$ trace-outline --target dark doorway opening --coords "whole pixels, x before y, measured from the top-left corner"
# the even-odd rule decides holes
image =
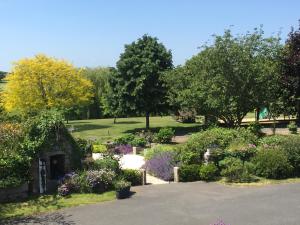
[[[55,155],[50,157],[50,179],[58,180],[59,179],[63,177],[65,173],[65,155],[59,154],[61,155]]]

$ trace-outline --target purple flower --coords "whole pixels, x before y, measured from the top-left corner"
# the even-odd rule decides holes
[[[118,145],[120,146],[116,146],[114,150],[115,153],[118,154],[125,154],[123,155],[127,154],[131,154],[133,151],[133,149],[131,145]]]
[[[175,155],[175,153],[174,152],[166,151],[167,152],[162,152],[156,155],[152,158],[146,162],[145,167],[146,170],[151,174],[166,181],[168,181],[172,180],[174,176],[173,171],[174,166],[176,166]]]

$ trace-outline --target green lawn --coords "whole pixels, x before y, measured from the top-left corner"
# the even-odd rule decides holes
[[[113,200],[115,199],[115,191],[111,191],[101,194],[73,194],[69,197],[63,198],[65,197],[60,197],[56,195],[44,195],[39,197],[35,197],[23,202],[10,203],[0,204],[0,220],[14,217],[18,217],[27,216],[44,212],[48,212],[57,210],[63,208],[71,207],[85,204],[89,204],[96,203]]]
[[[105,141],[112,140],[116,137],[120,136],[126,133],[135,133],[144,129],[145,129],[145,117],[135,117],[133,118],[118,118],[116,124],[113,123],[113,119],[107,119],[85,120],[78,120],[69,122],[68,127],[74,127],[74,136],[83,138],[92,139],[96,139],[100,141]],[[201,128],[201,123],[181,123],[177,122],[170,116],[163,117],[150,117],[150,126],[153,131],[157,131],[159,128],[166,127],[171,127],[175,129],[177,135],[183,135],[188,134],[199,131]]]
[[[6,83],[5,81],[0,81],[0,91],[3,90]]]

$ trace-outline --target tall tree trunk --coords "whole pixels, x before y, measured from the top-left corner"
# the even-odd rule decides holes
[[[149,130],[150,126],[149,123],[150,125],[149,119],[150,113],[148,112],[146,112],[146,130]]]
[[[255,113],[256,111],[255,116],[255,121],[258,122],[259,120],[259,108],[256,108]]]
[[[116,121],[117,117],[114,117],[114,119],[113,123],[116,124]]]

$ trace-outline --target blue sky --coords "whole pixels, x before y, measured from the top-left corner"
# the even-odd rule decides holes
[[[263,24],[266,35],[275,35],[281,30],[281,37],[285,39],[292,26],[298,27],[300,1],[286,0],[265,0],[237,1],[232,0],[220,1],[213,0],[207,1],[193,0],[105,0],[18,0],[0,0],[0,70],[9,71],[13,62],[25,57],[31,57],[38,53],[42,53],[59,58],[65,59],[71,62],[76,66],[114,66],[124,48],[124,44],[130,43],[146,33],[158,37],[173,54],[174,65],[183,64],[189,58],[199,52],[198,47],[208,41],[212,40],[211,34],[222,34],[225,28],[231,28],[235,34],[249,31]]]

